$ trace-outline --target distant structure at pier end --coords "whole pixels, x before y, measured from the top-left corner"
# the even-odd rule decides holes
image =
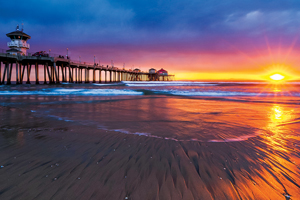
[[[19,25],[17,25],[16,30],[5,35],[11,39],[11,41],[7,43],[7,45],[10,49],[6,51],[8,53],[12,55],[15,55],[20,54],[24,56],[27,55],[27,49],[31,48],[30,47],[30,46],[27,42],[28,39],[31,39],[31,36],[23,32],[23,27],[20,31]]]
[[[81,62],[80,55],[78,60],[71,60],[68,54],[68,47],[66,57],[56,54],[50,54],[51,50],[49,48],[49,53],[45,51],[41,51],[33,53],[26,52],[31,47],[27,42],[31,37],[31,36],[23,32],[23,23],[21,31],[18,24],[15,31],[5,34],[12,40],[7,43],[9,50],[0,49],[0,85],[5,84],[9,85],[13,81],[17,84],[22,84],[25,78],[27,79],[26,84],[32,83],[31,78],[35,77],[35,84],[40,84],[39,76],[43,74],[43,84],[53,84],[62,82],[77,83],[101,83],[125,81],[170,81],[174,80],[174,75],[169,75],[167,71],[163,69],[156,71],[153,67],[147,72],[142,71],[138,68],[133,70],[129,69],[115,67],[114,65],[100,65],[100,63],[95,62],[95,55],[94,58],[94,62]],[[44,71],[41,73],[38,71],[40,70]],[[12,81],[12,77],[16,78]]]

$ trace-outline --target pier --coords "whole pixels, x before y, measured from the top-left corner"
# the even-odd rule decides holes
[[[137,68],[133,70],[124,68],[120,69],[113,65],[101,65],[95,62],[95,55],[93,63],[84,62],[71,60],[67,54],[66,59],[64,56],[53,54],[49,54],[44,51],[33,53],[28,53],[27,50],[30,49],[30,45],[26,42],[31,38],[31,36],[23,32],[23,23],[21,30],[18,24],[16,30],[5,35],[12,40],[6,44],[11,49],[7,50],[0,50],[0,84],[11,84],[13,81],[17,84],[31,84],[33,76],[35,79],[34,84],[40,84],[41,82],[45,84],[53,84],[62,82],[77,83],[107,83],[125,81],[169,81],[174,80],[174,75],[168,75],[167,71],[162,69],[157,72],[153,68],[148,71],[150,72],[143,72]],[[40,71],[43,76],[43,80],[40,80]],[[13,74],[15,74],[15,79],[12,81]]]
[[[29,55],[25,56],[20,54],[14,55],[2,52],[0,55],[0,84],[5,84],[9,85],[13,81],[17,84],[22,84],[24,83],[29,84],[33,83],[38,84],[42,83],[47,84],[53,84],[62,82],[75,83],[108,83],[124,81],[169,81],[174,80],[174,75],[152,73],[148,72],[144,72],[136,69],[134,70],[122,68],[122,69],[109,65],[99,65],[99,63],[91,63],[75,61],[57,56],[41,57]],[[43,80],[40,80],[41,71],[43,75]],[[13,74],[15,74],[15,79],[12,81]],[[35,80],[31,80],[34,76]]]

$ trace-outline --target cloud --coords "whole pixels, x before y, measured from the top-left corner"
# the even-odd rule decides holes
[[[230,14],[224,21],[224,25],[233,31],[238,31],[245,30],[253,34],[258,34],[264,31],[264,33],[269,32],[273,32],[274,35],[280,31],[280,33],[286,33],[290,34],[299,31],[300,21],[300,10],[284,10],[278,11],[264,12],[259,10],[255,10],[250,12],[242,14],[238,13]]]

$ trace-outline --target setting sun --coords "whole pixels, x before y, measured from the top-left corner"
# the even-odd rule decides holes
[[[280,74],[274,74],[270,76],[271,79],[277,81],[284,79],[284,76]]]

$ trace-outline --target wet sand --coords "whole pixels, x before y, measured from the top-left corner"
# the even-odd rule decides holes
[[[135,135],[126,134],[98,129],[94,124],[79,124],[51,118],[39,118],[28,110],[17,107],[3,106],[0,109],[0,166],[0,199],[130,199],[135,200],[142,199],[171,200],[182,199],[222,199],[300,199],[300,150],[299,125],[297,121],[281,125],[281,129],[285,130],[285,134],[280,136],[266,132],[259,136],[236,142],[216,142],[178,141]]]

